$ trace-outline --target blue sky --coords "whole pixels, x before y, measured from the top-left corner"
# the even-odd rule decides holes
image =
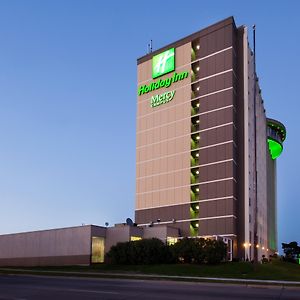
[[[0,204],[0,233],[6,233],[87,224],[98,224],[122,222],[128,217],[133,217],[135,194],[135,127],[136,105],[136,59],[145,54],[149,40],[153,38],[153,47],[156,49],[227,17],[233,15],[237,25],[257,25],[257,70],[268,116],[282,121],[287,126],[287,137],[283,154],[278,160],[278,203],[279,241],[300,240],[300,202],[298,191],[300,163],[299,154],[300,143],[297,133],[298,129],[300,49],[298,15],[300,4],[296,1],[254,1],[250,2],[234,1],[195,1],[191,3],[180,1],[57,1],[30,1],[0,0]]]

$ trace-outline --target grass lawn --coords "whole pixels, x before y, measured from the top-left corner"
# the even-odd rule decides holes
[[[48,267],[30,268],[30,270],[38,271],[39,270],[73,272],[99,272],[139,274],[150,274],[188,276],[211,277],[242,278],[249,279],[289,280],[294,281],[300,281],[300,265],[281,261],[279,260],[274,260],[267,264],[253,264],[246,262],[229,262],[216,265],[177,264],[145,265],[108,265],[102,264],[90,266],[53,267]]]

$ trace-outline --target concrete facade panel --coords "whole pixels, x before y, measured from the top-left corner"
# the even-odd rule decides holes
[[[16,257],[8,258],[0,258],[0,266],[5,267],[5,266],[14,267],[20,267],[43,266],[51,266],[74,265],[89,265],[90,263],[90,255],[79,255],[75,256],[71,255],[68,255],[64,256],[55,256],[43,257],[37,256],[39,257],[20,257],[14,258]]]
[[[137,137],[137,163],[138,175],[136,181],[137,188],[136,201],[136,208],[138,209],[159,206],[163,204],[167,204],[172,205],[183,201],[184,191],[178,187],[183,187],[189,184],[189,173],[188,169],[190,162],[190,156],[188,152],[190,140],[190,120],[186,118],[187,113],[190,114],[190,103],[185,101],[190,95],[190,78],[172,84],[171,90],[176,90],[174,98],[171,102],[154,108],[150,107],[150,98],[157,93],[162,93],[171,89],[161,88],[161,89],[138,97],[138,110]],[[190,56],[190,43],[176,48],[176,73],[189,70]],[[150,83],[152,80],[151,69],[149,69],[148,62],[138,65],[139,72],[138,83],[139,86],[140,78],[146,78]],[[164,80],[172,75],[168,74],[158,78]],[[175,180],[177,184],[175,187]]]
[[[66,228],[62,229],[41,231],[6,235],[2,235],[0,241],[0,258],[36,257],[67,256],[75,256],[90,255],[90,247],[91,226],[82,226],[80,227]]]

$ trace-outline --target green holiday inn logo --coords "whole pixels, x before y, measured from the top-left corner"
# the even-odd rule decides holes
[[[175,48],[170,48],[170,49],[163,52],[157,55],[153,56],[152,61],[152,78],[154,79],[158,77],[173,71],[175,70]]]
[[[175,71],[175,48],[171,48],[157,55],[153,56],[152,61],[152,78],[154,79],[168,73],[173,72],[172,75],[169,77],[162,79],[161,78],[155,81],[150,82],[149,84],[145,84],[138,87],[138,96],[163,88],[169,88],[172,84],[185,79],[188,78],[189,74],[188,71],[185,71],[178,73],[172,71]],[[173,90],[167,91],[161,94],[152,95],[150,102],[150,107],[154,107],[170,102],[174,97],[177,90]]]

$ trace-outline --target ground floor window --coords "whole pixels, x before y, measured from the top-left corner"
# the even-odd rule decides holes
[[[92,263],[103,263],[104,261],[104,238],[102,237],[92,237]]]

